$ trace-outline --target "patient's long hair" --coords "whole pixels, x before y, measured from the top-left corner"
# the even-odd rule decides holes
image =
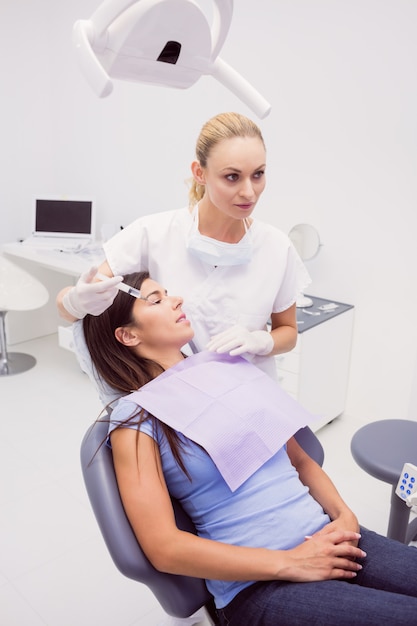
[[[115,336],[115,331],[118,327],[134,325],[133,310],[135,298],[123,292],[119,291],[112,305],[99,316],[87,315],[84,319],[84,333],[87,345],[94,365],[98,373],[110,386],[124,394],[136,390],[154,378],[163,371],[162,367],[153,361],[139,356],[130,348],[120,343]],[[124,282],[140,291],[143,281],[150,277],[148,272],[140,272],[125,276]]]
[[[127,326],[134,324],[133,310],[135,298],[119,290],[112,305],[101,314],[97,316],[87,315],[83,321],[83,326],[86,343],[94,366],[97,372],[109,385],[125,395],[138,389],[155,378],[164,371],[163,367],[154,361],[140,356],[131,348],[120,343],[115,336],[115,331],[118,327]],[[161,428],[171,448],[174,457],[183,471],[189,476],[183,463],[181,453],[184,449],[184,445],[175,430],[139,408],[138,410],[125,421],[139,425],[146,420],[152,421],[154,437],[157,441],[157,430]],[[127,275],[123,278],[126,284],[140,290],[143,282],[149,277],[149,272],[140,272]]]

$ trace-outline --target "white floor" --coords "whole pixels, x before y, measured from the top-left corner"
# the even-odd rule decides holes
[[[79,463],[79,444],[87,428],[100,412],[100,405],[89,380],[80,370],[73,354],[59,347],[56,334],[12,347],[13,351],[30,353],[37,358],[37,364],[32,370],[18,375],[0,378],[0,563],[0,624],[10,626],[155,626],[164,620],[164,614],[147,588],[122,576],[110,560],[89,505],[83,485]],[[386,532],[391,487],[370,477],[357,467],[350,454],[350,441],[353,434],[365,421],[358,417],[343,415],[317,433],[325,449],[325,468],[335,482],[344,498],[357,513],[362,523],[382,533]]]

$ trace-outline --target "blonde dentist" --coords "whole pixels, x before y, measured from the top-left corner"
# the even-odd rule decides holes
[[[60,314],[69,321],[82,318],[88,313],[98,315],[108,307],[115,297],[120,276],[136,271],[146,270],[172,293],[182,293],[184,297],[184,310],[193,323],[196,350],[208,349],[233,354],[243,354],[272,376],[276,374],[272,356],[293,349],[297,339],[296,312],[295,302],[297,295],[310,281],[305,268],[287,236],[275,227],[257,220],[252,214],[265,187],[266,149],[260,129],[253,121],[238,113],[223,113],[212,118],[203,127],[196,143],[196,158],[191,167],[193,178],[188,207],[154,214],[139,218],[103,245],[107,259],[98,270],[114,279],[96,283],[94,269],[81,277],[75,287],[65,289],[59,295],[57,301]],[[271,331],[267,330],[267,322],[271,321]]]

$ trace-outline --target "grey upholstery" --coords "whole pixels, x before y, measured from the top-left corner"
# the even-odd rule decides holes
[[[85,435],[81,445],[81,463],[85,484],[92,507],[105,542],[115,564],[124,575],[148,586],[152,591],[166,613],[175,617],[188,617],[205,605],[214,621],[213,600],[207,589],[203,580],[189,577],[161,573],[154,568],[145,556],[140,547],[125,514],[119,494],[113,466],[111,449],[105,444],[108,427],[108,416],[96,422],[91,426]],[[324,455],[320,442],[309,428],[303,428],[296,436],[300,444],[318,463],[322,464]],[[192,523],[179,504],[173,499],[174,508],[178,527],[196,533]]]
[[[304,427],[295,434],[295,438],[299,444],[309,455],[312,458],[322,467],[324,460],[324,451],[322,446],[318,438],[309,427]]]
[[[154,594],[167,614],[177,617],[188,617],[212,599],[202,579],[167,574],[157,571],[146,558],[139,545],[125,514],[119,494],[113,466],[111,449],[102,442],[106,440],[108,425],[108,418],[103,418],[92,425],[84,437],[81,447],[81,464],[86,488],[92,507],[105,542],[115,564],[124,575],[148,586]],[[177,502],[173,501],[178,527],[195,533],[192,523]]]
[[[77,320],[72,325],[72,331],[74,348],[77,359],[81,369],[85,372],[96,389],[103,407],[104,407],[121,397],[121,393],[106,383],[97,372],[94,366],[87,346],[83,329],[83,320]]]

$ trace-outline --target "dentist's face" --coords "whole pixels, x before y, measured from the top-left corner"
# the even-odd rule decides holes
[[[205,188],[205,195],[202,201],[210,201],[215,207],[226,215],[233,218],[242,219],[249,216],[255,207],[257,202],[265,187],[266,152],[262,141],[257,137],[238,137],[224,140],[217,144],[211,151],[207,161],[207,166],[201,169],[201,174]]]
[[[153,279],[145,279],[140,290],[143,299],[137,299],[134,305],[133,314],[136,329],[139,335],[142,346],[148,346],[154,348],[181,348],[192,338],[194,334],[189,321],[182,310],[183,299],[178,296],[168,296],[165,289]]]

